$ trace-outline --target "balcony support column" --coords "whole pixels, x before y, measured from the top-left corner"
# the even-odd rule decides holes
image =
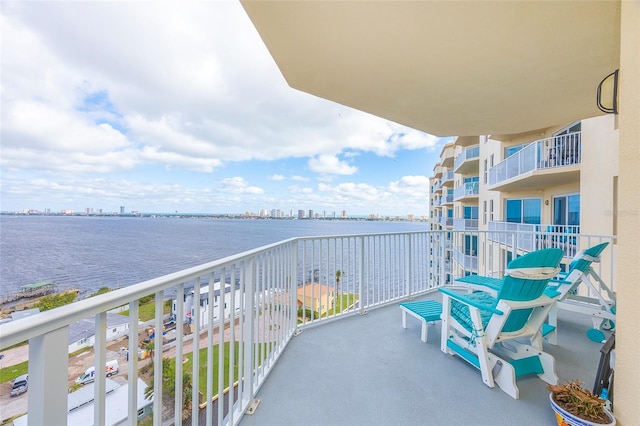
[[[68,395],[68,341],[69,337],[68,326],[29,339],[29,379],[28,402],[28,426],[38,426],[48,424],[67,425]]]

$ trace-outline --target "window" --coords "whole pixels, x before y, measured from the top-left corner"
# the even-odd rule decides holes
[[[505,209],[505,222],[533,224],[541,224],[541,198],[531,198],[529,199],[508,199],[504,201],[506,202]]]
[[[478,219],[478,207],[476,206],[464,206],[464,219]]]
[[[567,195],[554,197],[553,225],[563,225],[580,226],[580,194],[573,194],[571,195]]]
[[[489,200],[489,206],[490,204],[489,213],[489,220],[492,221],[494,220],[494,200]]]
[[[512,155],[516,153],[528,145],[530,143],[527,143],[516,146],[514,146],[505,148],[505,155],[504,157],[505,159]]]
[[[447,209],[447,218],[453,218],[453,209]]]
[[[566,128],[554,134],[554,136],[558,136],[581,131],[581,122],[576,122],[578,123],[574,123]]]
[[[484,161],[483,169],[484,183],[486,184],[488,181],[488,161],[486,158]]]
[[[487,202],[485,199],[483,202],[483,225],[486,225],[487,223]]]
[[[464,240],[464,254],[466,255],[477,256],[478,237],[476,236],[465,235]]]

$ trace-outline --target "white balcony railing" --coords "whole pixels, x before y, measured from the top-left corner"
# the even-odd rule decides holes
[[[455,158],[454,163],[454,170],[456,170],[466,161],[479,158],[479,145],[473,145],[475,146],[470,146],[466,148]]]
[[[490,233],[489,238],[494,241],[515,246],[518,250],[529,251],[545,248],[553,247],[562,249],[565,253],[565,256],[572,257],[577,253],[578,247],[578,235],[580,232],[580,226],[572,225],[551,225],[529,224],[496,221],[488,222],[488,227],[489,231],[511,231],[507,232]]]
[[[555,168],[570,165],[579,164],[581,161],[581,132],[577,132],[540,140],[533,142],[514,154],[510,156],[493,167],[489,171],[489,186],[493,186],[531,171],[536,170]]]
[[[477,230],[478,228],[478,220],[476,219],[454,219],[453,221],[453,225],[454,229],[459,230]]]
[[[440,217],[440,225],[443,226],[452,226],[453,224],[453,218],[449,217]]]
[[[452,181],[454,178],[454,174],[453,170],[448,170],[444,172],[442,177],[439,183],[439,187],[442,188],[446,182]]]
[[[479,182],[467,182],[462,185],[454,189],[453,200],[458,200],[467,197],[471,197],[479,195]]]
[[[476,237],[484,257],[468,256],[454,249],[451,256],[466,269],[485,275],[499,276],[505,267],[504,253],[511,250],[516,257],[519,249],[502,242],[521,240],[523,231],[480,231],[468,232],[449,230],[405,233],[294,238],[130,286],[55,309],[0,325],[0,352],[28,340],[29,389],[28,394],[28,425],[48,424],[63,425],[68,423],[67,399],[69,378],[68,337],[70,323],[95,316],[96,335],[92,362],[98,372],[107,361],[106,322],[107,312],[124,305],[129,305],[128,364],[124,371],[129,389],[127,405],[128,423],[135,423],[138,408],[137,393],[139,367],[148,360],[139,361],[135,355],[140,347],[138,315],[142,298],[154,297],[155,318],[150,324],[157,330],[163,330],[165,299],[184,300],[184,295],[193,293],[195,301],[205,294],[205,287],[220,282],[234,283],[239,297],[230,297],[227,315],[209,309],[205,321],[197,308],[192,315],[192,332],[185,334],[186,314],[182,303],[176,303],[176,333],[173,341],[156,339],[152,365],[163,366],[165,355],[169,361],[190,359],[192,367],[173,361],[175,387],[164,397],[162,368],[153,369],[153,425],[171,424],[182,425],[183,408],[191,416],[185,422],[197,424],[199,420],[209,425],[237,425],[295,332],[308,326],[359,313],[433,291],[448,281],[440,271],[451,271],[441,248],[471,235]],[[107,378],[97,373],[94,388],[94,424],[105,424]],[[613,242],[613,237],[555,234],[559,237],[575,238],[576,249],[582,249],[603,241]],[[607,260],[597,266],[610,265],[610,272],[597,271],[608,282],[613,284],[614,259],[610,249]],[[202,391],[202,398],[195,397],[185,407],[182,394],[199,395],[195,390]],[[215,291],[207,292],[209,306],[214,306]],[[191,384],[182,382],[183,373],[191,373]],[[429,253],[443,253],[441,257],[429,261]]]
[[[476,255],[466,254],[462,252],[457,248],[452,251],[454,260],[466,271],[477,273],[478,269],[478,258]]]

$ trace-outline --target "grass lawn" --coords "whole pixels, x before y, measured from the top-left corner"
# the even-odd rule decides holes
[[[325,317],[334,315],[342,313],[346,309],[355,304],[358,300],[358,296],[353,293],[342,293],[334,302],[334,306],[326,313],[320,317]]]
[[[207,348],[202,348],[199,353],[199,390],[206,399],[207,381]],[[218,370],[219,345],[214,345],[213,350],[213,368],[211,372],[213,379],[213,395],[218,394],[218,378],[217,374]],[[225,342],[223,347],[224,353],[224,368],[223,389],[229,387],[229,372],[230,346],[230,342]],[[254,350],[259,351],[262,345],[262,353],[258,353],[259,358],[265,360],[274,343],[268,343],[256,344]],[[234,341],[234,356],[235,360],[234,364],[233,381],[237,377],[239,360],[239,343]],[[183,372],[192,373],[193,365],[193,353],[189,352],[184,357],[188,360],[183,366]]]
[[[139,305],[139,321],[145,322],[151,320],[155,318],[155,301],[150,301],[150,302]],[[169,314],[171,311],[171,301],[165,301],[163,308],[163,314]],[[129,310],[124,310],[120,314],[125,316],[129,316]]]
[[[10,381],[23,374],[28,374],[28,361],[24,361],[24,362],[14,365],[6,367],[0,369],[0,383],[4,383]],[[78,350],[68,355],[70,358],[81,353],[90,351],[94,348],[91,347],[87,347]]]
[[[4,383],[12,380],[21,375],[28,373],[28,361],[24,361],[24,362],[14,365],[0,369],[0,383]]]
[[[198,388],[202,395],[206,397],[207,385],[207,356],[208,348],[202,348],[199,353],[199,384]],[[218,394],[218,377],[217,377],[219,354],[219,345],[215,345],[213,348],[213,368],[211,372],[213,379],[213,395]],[[229,366],[230,346],[229,342],[225,342],[223,347],[224,353],[224,388],[229,387]],[[183,371],[191,373],[193,368],[193,353],[189,353],[184,356],[189,360],[183,365]],[[239,346],[239,342],[234,342],[235,360],[233,376],[237,378]]]

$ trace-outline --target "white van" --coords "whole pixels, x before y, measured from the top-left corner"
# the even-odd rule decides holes
[[[26,374],[18,377],[13,381],[11,390],[9,395],[12,397],[18,396],[24,393],[28,390],[28,374]]]
[[[91,382],[95,380],[95,367],[91,366],[79,377],[74,381],[79,384],[86,384]],[[106,363],[105,372],[107,377],[111,377],[119,372],[118,360],[113,360]]]

